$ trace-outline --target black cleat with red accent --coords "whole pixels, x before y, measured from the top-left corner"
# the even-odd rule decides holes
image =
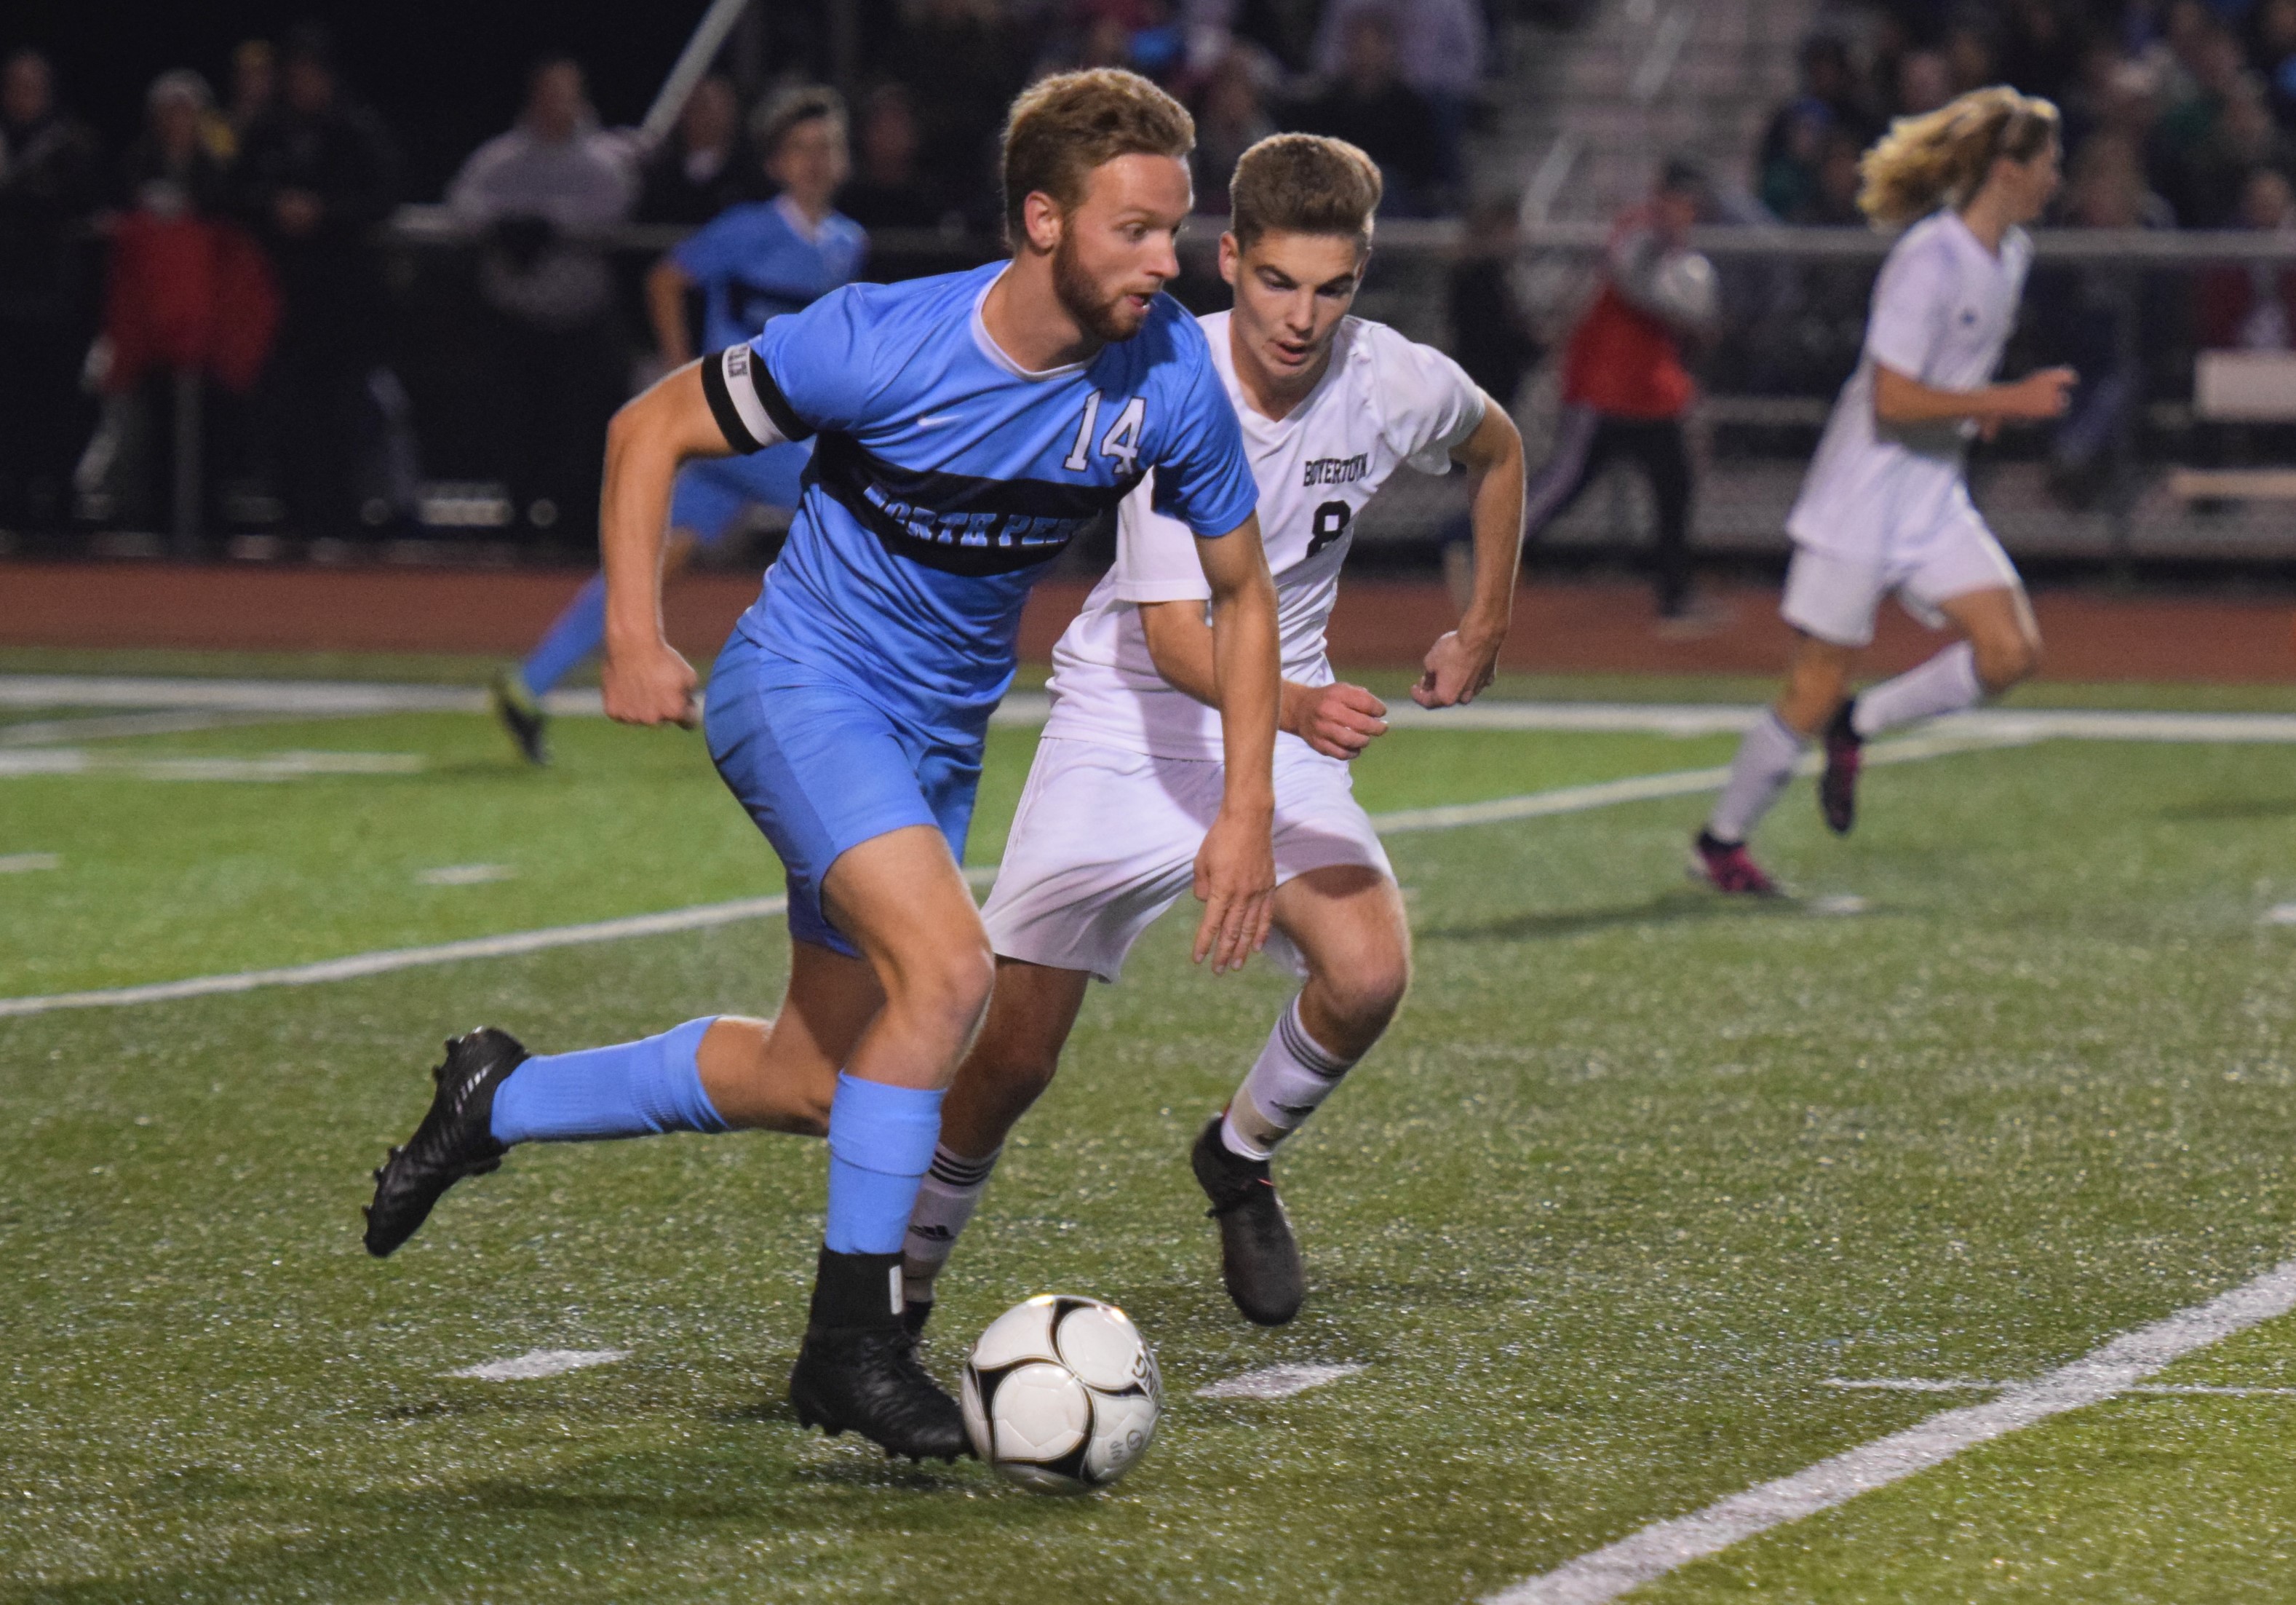
[[[1726,843],[1702,829],[1694,841],[1688,868],[1692,877],[1726,894],[1772,897],[1781,895],[1780,889],[1755,863],[1743,843]]]
[[[1218,1222],[1221,1237],[1223,1284],[1242,1315],[1256,1324],[1275,1327],[1292,1320],[1303,1304],[1306,1289],[1303,1257],[1272,1179],[1271,1162],[1247,1158],[1231,1152],[1221,1139],[1222,1115],[1214,1115],[1205,1127],[1192,1149],[1192,1170],[1212,1206],[1206,1214]]]
[[[431,1107],[406,1144],[390,1149],[385,1165],[374,1171],[375,1193],[365,1209],[365,1247],[377,1258],[390,1255],[419,1229],[443,1192],[457,1181],[496,1170],[508,1147],[496,1140],[489,1125],[495,1090],[529,1055],[515,1038],[488,1026],[447,1041],[445,1060],[432,1071],[436,1090]]]
[[[1825,765],[1816,789],[1822,815],[1827,826],[1837,835],[1848,835],[1855,822],[1856,788],[1862,764],[1863,738],[1854,726],[1855,697],[1844,702],[1825,728],[1822,740]]]
[[[801,1422],[834,1436],[849,1428],[881,1446],[889,1456],[952,1461],[970,1450],[959,1405],[927,1372],[916,1356],[916,1337],[905,1326],[899,1255],[841,1254],[822,1248],[808,1325],[790,1383],[790,1397]]]
[[[500,673],[490,685],[489,700],[493,712],[527,762],[537,767],[547,767],[552,761],[547,735],[547,718],[535,695],[529,689],[519,669],[512,668]]]

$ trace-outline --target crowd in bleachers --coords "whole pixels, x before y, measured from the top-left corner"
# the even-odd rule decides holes
[[[403,515],[411,440],[390,347],[406,309],[392,306],[381,224],[401,202],[440,201],[478,243],[472,317],[459,325],[490,358],[489,405],[470,408],[468,434],[480,441],[479,476],[551,487],[542,504],[579,509],[590,479],[550,442],[572,440],[586,456],[643,359],[647,322],[634,268],[599,243],[623,225],[698,226],[731,205],[774,193],[755,125],[791,74],[743,97],[726,76],[707,77],[658,145],[599,122],[578,60],[545,59],[530,69],[516,123],[470,152],[439,193],[413,190],[391,127],[363,101],[325,31],[306,25],[232,52],[220,96],[198,71],[174,69],[150,83],[143,129],[112,152],[70,111],[65,86],[37,48],[16,49],[0,75],[0,531],[53,528],[78,515],[150,529],[166,524],[176,408],[200,407],[210,523],[246,521],[224,506],[228,485],[256,486],[273,517],[308,535],[345,536]],[[1224,211],[1226,176],[1244,146],[1279,128],[1332,132],[1362,145],[1384,167],[1390,214],[1438,215],[1464,195],[1460,143],[1490,53],[1485,0],[900,0],[863,15],[850,173],[837,208],[870,230],[979,241],[997,233],[996,142],[1008,100],[1037,75],[1079,66],[1123,65],[1154,78],[1200,117],[1199,206]],[[176,375],[202,374],[196,397]]]

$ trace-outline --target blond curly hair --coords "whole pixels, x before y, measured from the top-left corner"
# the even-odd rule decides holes
[[[1964,206],[1985,183],[1995,160],[2005,157],[2022,162],[2037,158],[2058,138],[2060,114],[2054,103],[2002,85],[1971,91],[1932,112],[1895,119],[1887,134],[1861,157],[1858,208],[1877,225],[1896,226],[1911,222],[1944,205]]]

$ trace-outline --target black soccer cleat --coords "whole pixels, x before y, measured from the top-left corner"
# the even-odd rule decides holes
[[[883,1448],[888,1456],[953,1461],[971,1452],[959,1405],[927,1372],[916,1356],[916,1339],[904,1324],[899,1276],[900,1255],[836,1254],[822,1249],[808,1327],[790,1383],[790,1397],[801,1423],[834,1436],[849,1428]]]
[[[1688,863],[1689,875],[1724,893],[1767,898],[1783,895],[1778,886],[1755,862],[1744,844],[1725,842],[1702,828],[1693,842]]]
[[[537,699],[525,683],[518,668],[503,671],[490,684],[489,699],[494,713],[529,764],[545,768],[552,761],[546,730],[548,720]]]
[[[390,1148],[385,1165],[374,1171],[374,1200],[365,1207],[365,1249],[378,1258],[390,1255],[419,1229],[441,1195],[457,1181],[496,1171],[508,1149],[491,1134],[490,1117],[495,1091],[503,1080],[530,1056],[513,1037],[488,1026],[446,1041],[446,1059],[432,1071],[436,1091],[430,1110],[406,1145]]]
[[[1304,1303],[1306,1288],[1303,1258],[1272,1179],[1271,1163],[1235,1156],[1220,1139],[1223,1116],[1215,1115],[1197,1139],[1191,1156],[1193,1172],[1212,1206],[1206,1214],[1218,1222],[1221,1237],[1223,1284],[1241,1313],[1256,1324],[1273,1327],[1291,1321]]]
[[[1817,789],[1822,815],[1827,826],[1837,835],[1848,835],[1855,822],[1856,788],[1862,764],[1863,738],[1854,727],[1855,697],[1844,702],[1826,727],[1822,738],[1824,764]]]
[[[935,1300],[905,1301],[901,1318],[903,1329],[914,1338],[921,1339],[933,1311]]]

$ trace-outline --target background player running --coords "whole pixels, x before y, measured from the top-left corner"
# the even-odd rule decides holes
[[[832,210],[832,199],[849,174],[848,139],[842,102],[832,90],[812,87],[788,91],[759,109],[755,135],[766,172],[780,192],[772,200],[733,205],[660,259],[647,277],[646,300],[662,366],[672,370],[692,360],[687,300],[700,292],[704,350],[717,350],[747,341],[775,317],[796,311],[857,277],[866,254],[867,236],[858,225]],[[665,579],[684,570],[697,547],[713,545],[734,529],[747,505],[796,508],[808,447],[792,441],[742,457],[690,463],[678,475],[662,558]],[[492,688],[495,711],[524,756],[537,765],[549,762],[545,718],[538,700],[603,643],[606,586],[601,573],[578,592],[525,663],[499,675]]]
[[[1305,977],[1226,1110],[1201,1131],[1191,1160],[1221,1227],[1224,1282],[1245,1315],[1266,1325],[1291,1320],[1306,1292],[1301,1257],[1271,1181],[1271,1152],[1321,1104],[1385,1030],[1408,984],[1408,935],[1401,898],[1378,837],[1352,793],[1349,761],[1385,728],[1383,705],[1363,687],[1333,682],[1324,636],[1356,515],[1401,465],[1440,474],[1456,457],[1473,474],[1474,586],[1465,617],[1429,652],[1414,698],[1428,707],[1469,701],[1488,684],[1509,621],[1523,514],[1522,443],[1507,415],[1448,358],[1380,325],[1347,317],[1367,258],[1381,175],[1363,152],[1334,139],[1285,134],[1258,143],[1240,160],[1231,188],[1234,229],[1220,241],[1220,271],[1234,290],[1234,310],[1201,319],[1250,453],[1278,599],[1285,680],[1275,764],[1277,953]],[[924,1324],[937,1273],[977,1204],[1008,1130],[1049,1083],[1092,976],[1112,983],[1138,934],[1188,887],[1198,844],[1216,815],[1224,784],[1215,642],[1203,617],[1207,588],[1186,529],[1157,511],[1145,487],[1124,504],[1117,564],[1055,648],[1052,708],[984,917],[998,964],[987,1025],[960,1070],[904,1251],[911,1323]]]
[[[1221,969],[1241,964],[1264,938],[1274,885],[1269,778],[1278,692],[1275,602],[1253,513],[1257,495],[1237,425],[1198,325],[1160,290],[1177,273],[1175,236],[1190,210],[1188,113],[1145,78],[1106,70],[1046,78],[1014,102],[1004,144],[1011,262],[888,286],[850,286],[664,380],[621,411],[609,437],[603,536],[608,584],[606,711],[627,723],[690,722],[696,676],[660,635],[660,538],[678,462],[818,435],[812,472],[790,539],[712,672],[705,720],[712,760],[786,866],[792,947],[789,984],[777,1019],[703,1018],[639,1042],[534,1059],[505,1033],[485,1029],[452,1041],[423,1124],[378,1174],[365,1243],[378,1255],[403,1243],[452,1181],[495,1168],[509,1144],[753,1127],[827,1134],[831,1152],[825,1240],[791,1395],[802,1420],[856,1429],[895,1453],[955,1456],[964,1445],[958,1406],[919,1366],[901,1316],[900,1245],[939,1132],[941,1097],[988,1002],[993,966],[980,914],[959,869],[990,713],[1011,681],[1021,604],[1047,564],[1091,518],[1111,510],[1152,470],[1157,504],[1201,539],[1226,737],[1227,779],[1196,868],[1206,905],[1196,947]]]
[[[1804,743],[1822,732],[1826,762],[1818,792],[1824,820],[1838,834],[1851,828],[1863,741],[1906,722],[1968,708],[2030,676],[2039,663],[2039,633],[2014,568],[1970,499],[1964,475],[1966,441],[2006,422],[2051,419],[2065,411],[2072,370],[2051,368],[2009,385],[1989,383],[2013,327],[2032,250],[2021,225],[2039,216],[2059,184],[2059,118],[2052,103],[1996,86],[1971,93],[1924,117],[1903,119],[1864,157],[1860,208],[1878,224],[1915,223],[1892,248],[1876,281],[1862,360],[1841,393],[1787,525],[1794,545],[1781,613],[1797,632],[1783,696],[1742,742],[1723,794],[1693,846],[1692,871],[1724,892],[1770,895],[1777,889],[1746,852],[1745,839],[1787,786]],[[1849,698],[1847,681],[1855,654],[1871,642],[1877,607],[1892,592],[1915,617],[1964,638],[1910,671]]]

